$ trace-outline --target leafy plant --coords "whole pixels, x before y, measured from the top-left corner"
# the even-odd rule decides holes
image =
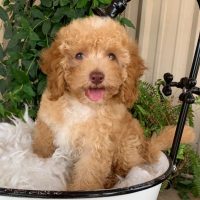
[[[188,194],[192,193],[194,197],[200,197],[200,158],[198,154],[197,154],[189,145],[185,154],[185,164],[181,170],[179,170],[178,176],[174,179],[174,183],[175,187],[179,192],[180,197],[183,199],[188,200],[190,199],[190,195]]]
[[[149,83],[145,82],[141,82],[139,85],[139,90],[140,92],[139,99],[131,110],[132,113],[135,118],[138,118],[141,124],[145,129],[145,136],[150,137],[154,133],[158,132],[164,127],[168,125],[176,125],[178,120],[178,116],[181,108],[180,103],[174,105],[172,104],[173,98],[168,98],[164,97],[160,91],[160,88],[162,84],[162,80],[158,80],[155,86]],[[192,108],[190,108],[187,120],[188,120],[190,126],[193,126],[193,115]]]
[[[25,103],[29,106],[31,116],[35,117],[39,100],[46,83],[46,79],[39,69],[38,60],[41,49],[49,46],[59,28],[64,25],[69,23],[73,19],[93,14],[92,13],[92,8],[99,6],[105,6],[111,2],[111,0],[66,0],[41,0],[40,5],[35,5],[33,0],[4,0],[4,8],[0,6],[0,18],[3,20],[5,29],[4,39],[6,40],[6,45],[0,47],[0,118],[4,119],[13,114],[18,117],[22,117]]]
[[[140,82],[139,89],[140,93],[138,101],[135,103],[134,107],[130,110],[134,117],[138,118],[145,131],[145,137],[151,137],[153,133],[157,133],[164,127],[168,125],[176,125],[178,118],[180,112],[181,106],[180,102],[175,104],[173,102],[173,97],[169,98],[164,97],[160,91],[160,86],[162,85],[162,81],[159,80],[155,85],[150,84],[146,82]],[[190,145],[180,145],[179,151],[177,157],[178,163],[177,167],[178,169],[176,173],[170,177],[170,181],[179,192],[181,198],[186,200],[190,200],[190,192],[196,197],[200,197],[200,156],[194,151]],[[187,118],[189,125],[193,126],[193,119],[194,117],[192,108],[190,108]],[[200,97],[196,97],[196,104],[200,105]],[[166,182],[164,185],[166,186]]]
[[[87,16],[92,14],[92,8],[100,6],[105,6],[111,3],[111,0],[41,0],[39,5],[34,4],[35,0],[4,0],[4,8],[0,6],[0,19],[3,19],[5,30],[4,38],[6,41],[6,45],[2,46],[0,44],[0,118],[4,119],[13,114],[18,117],[22,117],[24,110],[24,104],[26,103],[29,107],[30,116],[34,118],[36,115],[37,109],[41,95],[46,84],[46,77],[40,72],[38,62],[41,49],[48,47],[53,39],[56,33],[60,27],[66,25],[72,20],[81,17]],[[123,18],[118,18],[121,23],[130,27],[134,27],[130,20]]]

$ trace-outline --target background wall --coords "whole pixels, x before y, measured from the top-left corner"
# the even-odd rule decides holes
[[[196,44],[200,29],[200,12],[196,0],[161,0],[140,0],[136,1],[134,0],[128,5],[128,9],[126,11],[126,16],[131,19],[136,26],[136,30],[132,31],[129,31],[132,36],[135,37],[138,42],[141,54],[145,61],[148,68],[143,78],[145,80],[153,84],[158,79],[162,79],[163,73],[169,72],[173,74],[176,81],[185,76],[188,76],[191,66]],[[196,147],[200,153],[200,108],[199,106],[195,108],[195,122],[196,132],[198,133]],[[198,86],[200,86],[200,73],[199,71],[198,80]],[[174,94],[178,96],[180,94],[180,90],[174,92]]]

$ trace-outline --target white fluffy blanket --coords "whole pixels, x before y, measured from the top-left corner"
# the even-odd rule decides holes
[[[71,167],[72,163],[70,159],[70,155],[66,155],[61,149],[57,149],[51,158],[45,159],[40,158],[33,154],[31,147],[32,138],[32,134],[34,126],[34,122],[28,117],[28,113],[27,110],[24,116],[24,121],[16,118],[12,120],[13,124],[7,123],[0,123],[0,187],[20,189],[47,190],[55,190],[59,191],[66,190],[67,186],[67,182],[69,178],[69,174]],[[159,162],[152,165],[145,165],[134,167],[129,173],[125,179],[119,179],[119,183],[114,188],[125,187],[142,183],[149,181],[163,174],[167,170],[169,165],[167,159],[162,152],[160,157]]]

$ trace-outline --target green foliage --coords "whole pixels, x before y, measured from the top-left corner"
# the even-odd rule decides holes
[[[41,5],[34,5],[32,0],[4,0],[4,8],[0,6],[0,19],[4,20],[5,31],[4,38],[9,43],[3,47],[0,44],[0,119],[5,119],[13,114],[18,117],[22,117],[24,110],[24,104],[28,104],[29,108],[30,116],[34,118],[35,117],[41,95],[46,84],[46,77],[40,72],[38,62],[41,49],[48,47],[52,41],[57,31],[63,26],[67,24],[72,20],[81,17],[87,16],[92,14],[92,8],[99,6],[105,6],[111,3],[111,0],[41,0]],[[133,28],[133,24],[126,18],[121,18],[120,21],[123,24]]]
[[[181,167],[175,176],[174,181],[175,188],[179,191],[179,194],[182,199],[190,200],[190,193],[192,193],[194,197],[200,197],[200,158],[198,154],[189,146],[186,147],[184,158],[184,164],[182,168]]]
[[[59,28],[74,19],[92,14],[92,8],[99,6],[105,6],[111,3],[111,0],[96,0],[92,1],[84,0],[41,0],[41,5],[33,5],[31,0],[4,0],[4,8],[0,6],[0,19],[2,19],[4,23],[5,29],[4,39],[9,43],[3,47],[0,44],[0,119],[4,119],[13,114],[18,117],[22,117],[24,110],[24,104],[26,103],[29,107],[31,117],[35,117],[40,98],[46,83],[46,78],[39,69],[38,61],[41,49],[45,48],[49,46]]]
[[[135,104],[131,111],[134,117],[138,119],[145,130],[145,136],[148,137],[152,136],[153,133],[157,133],[158,132],[164,127],[168,125],[176,125],[178,120],[178,117],[180,112],[181,106],[180,102],[177,104],[173,105],[173,97],[168,98],[163,95],[160,91],[160,87],[162,86],[163,82],[159,79],[155,85],[145,82],[140,82],[139,87],[139,96],[138,100]],[[192,107],[190,107],[188,115],[187,120],[190,126],[193,126],[193,119],[194,115],[193,114]]]
[[[135,27],[133,23],[128,19],[123,17],[119,17],[118,19],[121,24],[124,25],[125,25],[131,28],[135,29]]]
[[[180,103],[173,104],[173,98],[165,98],[160,91],[160,86],[162,85],[162,81],[158,80],[155,86],[145,82],[140,82],[139,87],[139,99],[131,110],[133,116],[139,120],[145,131],[145,137],[151,137],[153,133],[157,133],[164,127],[168,125],[173,125],[177,124],[177,122],[181,107]],[[180,145],[177,158],[178,162],[177,168],[178,168],[176,175],[171,176],[170,180],[179,192],[180,196],[183,200],[189,200],[191,191],[195,197],[200,197],[200,158],[198,154],[188,145]],[[190,108],[187,118],[189,125],[193,126],[193,117],[194,117],[192,108]],[[200,97],[196,97],[196,104],[200,106]],[[168,181],[163,184],[166,186]],[[182,174],[186,174],[186,176],[182,176]],[[187,177],[192,177],[191,179]]]
[[[146,82],[140,82],[139,87],[139,91],[140,91],[138,100],[134,106],[131,111],[132,112],[134,117],[138,118],[145,131],[145,136],[148,137],[152,136],[152,134],[158,132],[164,127],[168,125],[176,124],[178,115],[180,109],[180,105],[174,106],[172,106],[171,102],[161,94],[159,88],[161,83],[159,83],[155,86],[152,85]]]

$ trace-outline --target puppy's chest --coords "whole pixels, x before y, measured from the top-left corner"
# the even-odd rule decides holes
[[[84,126],[90,119],[94,118],[96,114],[94,110],[87,106],[80,103],[81,102],[75,101],[71,101],[67,107],[63,109],[62,113],[63,117],[62,123],[61,123],[57,125],[55,124],[52,126],[55,137],[54,144],[58,147],[65,148],[66,149],[70,148],[71,150],[75,143],[81,139],[79,138],[83,138],[85,134],[84,134],[86,130],[86,126]],[[52,124],[54,123],[52,118]]]
[[[90,106],[83,104],[76,100],[70,100],[67,106],[63,107],[61,115],[62,115],[62,122],[55,121],[53,116],[52,118],[49,112],[48,121],[49,125],[54,133],[54,143],[56,147],[60,147],[65,149],[68,151],[79,151],[83,147],[89,146],[96,141],[100,141],[102,142],[112,140],[111,137],[116,130],[116,126],[119,126],[119,122],[125,112],[126,109],[123,108],[123,106],[119,106],[117,105],[113,107],[108,106],[108,107],[104,106],[96,108],[91,108]]]

